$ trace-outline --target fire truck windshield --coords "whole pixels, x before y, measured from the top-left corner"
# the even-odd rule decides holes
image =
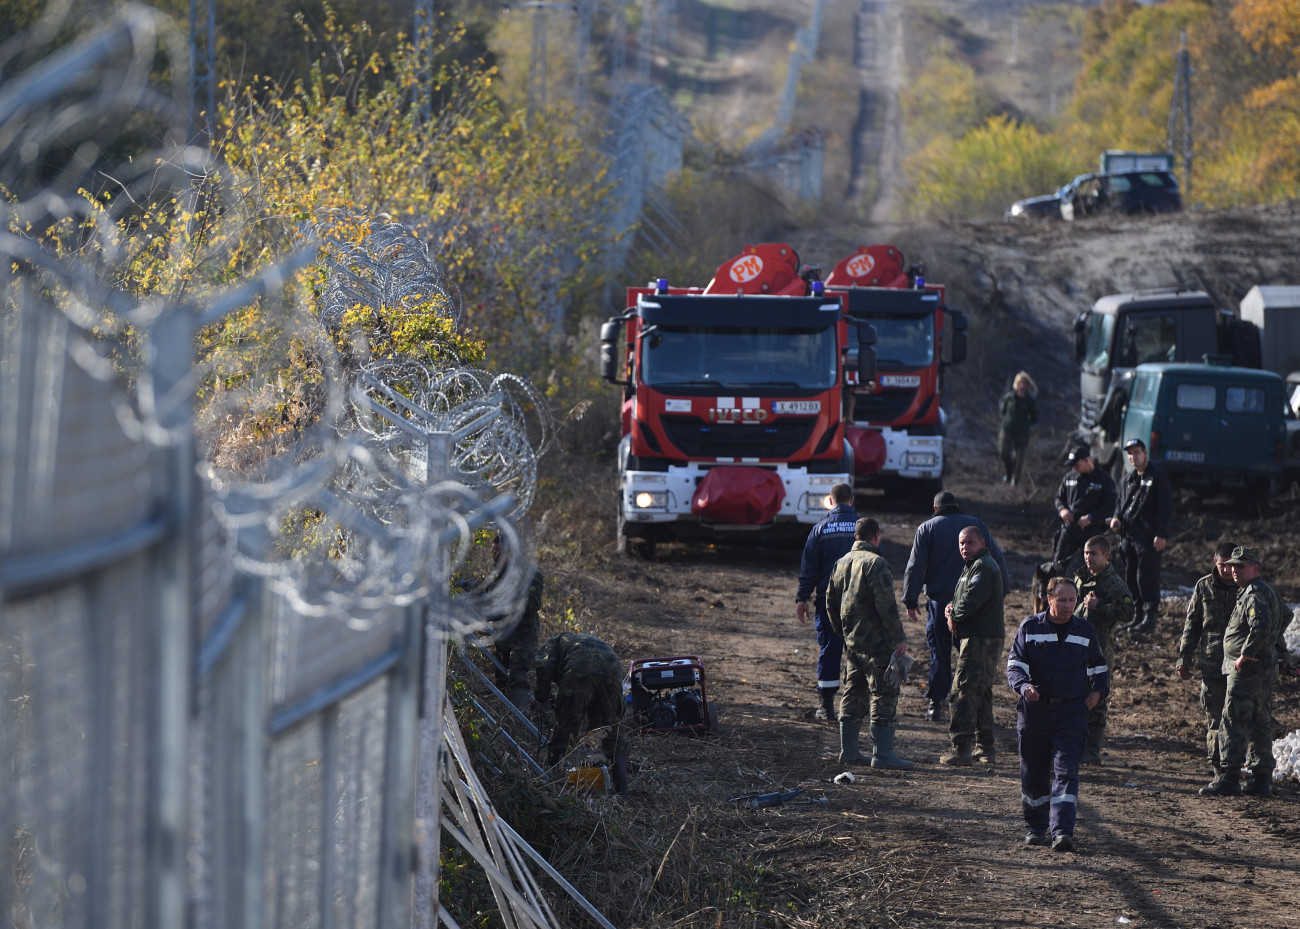
[[[932,363],[934,356],[934,320],[932,315],[902,317],[872,317],[870,321],[877,331],[876,352],[879,363],[897,367],[916,368],[925,367]]]
[[[646,385],[660,388],[681,387],[703,387],[712,390],[732,389],[793,388],[822,391],[838,384],[836,327],[726,328],[658,325],[653,336],[641,340],[641,379]]]

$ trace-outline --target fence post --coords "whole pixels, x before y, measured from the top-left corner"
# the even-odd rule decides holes
[[[170,541],[156,549],[158,585],[153,617],[157,652],[154,749],[150,773],[152,784],[147,831],[147,850],[152,898],[149,925],[164,929],[185,924],[188,786],[187,767],[189,712],[191,704],[191,639],[194,616],[194,518],[197,474],[195,448],[188,428],[192,419],[192,392],[179,389],[193,373],[194,332],[190,307],[179,306],[160,316],[153,328],[148,360],[155,398],[185,397],[184,401],[156,411],[160,427],[184,434],[165,451],[166,473],[157,497],[163,511]]]
[[[431,566],[431,594],[424,616],[422,645],[424,657],[415,820],[420,854],[414,885],[414,908],[411,924],[416,929],[434,929],[438,921],[438,884],[440,841],[443,723],[446,694],[447,634],[437,619],[446,613],[449,596],[449,557],[444,545],[435,550],[436,563]],[[446,432],[427,433],[426,481],[429,486],[445,478],[450,464],[451,434]]]

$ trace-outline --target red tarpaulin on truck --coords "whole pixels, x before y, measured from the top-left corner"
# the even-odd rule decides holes
[[[857,476],[868,477],[879,471],[885,463],[887,452],[886,442],[880,432],[868,429],[850,428],[846,430],[846,437],[854,452],[854,469]]]
[[[783,483],[776,473],[761,468],[741,467],[717,467],[710,470],[699,484],[692,500],[692,513],[703,519],[735,525],[760,525],[770,522],[779,511],[785,495]]]

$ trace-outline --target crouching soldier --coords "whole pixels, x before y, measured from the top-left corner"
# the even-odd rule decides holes
[[[870,711],[871,766],[876,768],[911,769],[912,763],[894,754],[895,723],[900,686],[891,682],[886,673],[893,657],[905,655],[907,648],[890,569],[880,552],[880,529],[876,519],[864,518],[856,522],[853,549],[836,563],[827,589],[826,608],[831,627],[845,640],[848,667],[840,709],[841,763],[866,761],[858,748],[862,718]]]
[[[585,717],[588,729],[606,728],[601,740],[601,750],[612,762],[615,787],[620,794],[627,789],[627,739],[622,730],[625,703],[622,688],[624,667],[610,646],[595,636],[583,633],[565,632],[548,639],[537,652],[534,664],[536,677],[534,695],[544,714],[551,705],[553,685],[557,690],[554,700],[554,726],[549,745],[548,765],[556,765],[576,740]]]

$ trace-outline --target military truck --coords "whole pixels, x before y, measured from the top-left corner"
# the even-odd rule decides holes
[[[1126,458],[1119,451],[1125,436],[1123,428],[1135,370],[1141,364],[1201,361],[1206,355],[1225,355],[1240,367],[1260,368],[1261,356],[1259,327],[1242,321],[1235,313],[1221,308],[1206,292],[1174,289],[1162,289],[1104,296],[1075,321],[1075,357],[1080,367],[1081,419],[1070,441],[1091,446],[1095,463],[1110,469],[1117,480],[1123,473]]]
[[[1091,445],[1096,463],[1109,468],[1117,480],[1122,476],[1126,460],[1119,447],[1126,437],[1125,420],[1137,366],[1147,363],[1201,363],[1208,356],[1221,356],[1237,367],[1269,370],[1284,378],[1300,369],[1300,287],[1254,286],[1241,301],[1239,313],[1223,308],[1205,292],[1170,288],[1104,296],[1076,320],[1074,349],[1080,368],[1081,419],[1069,442]],[[1285,450],[1287,461],[1300,458],[1300,418],[1289,419]]]

